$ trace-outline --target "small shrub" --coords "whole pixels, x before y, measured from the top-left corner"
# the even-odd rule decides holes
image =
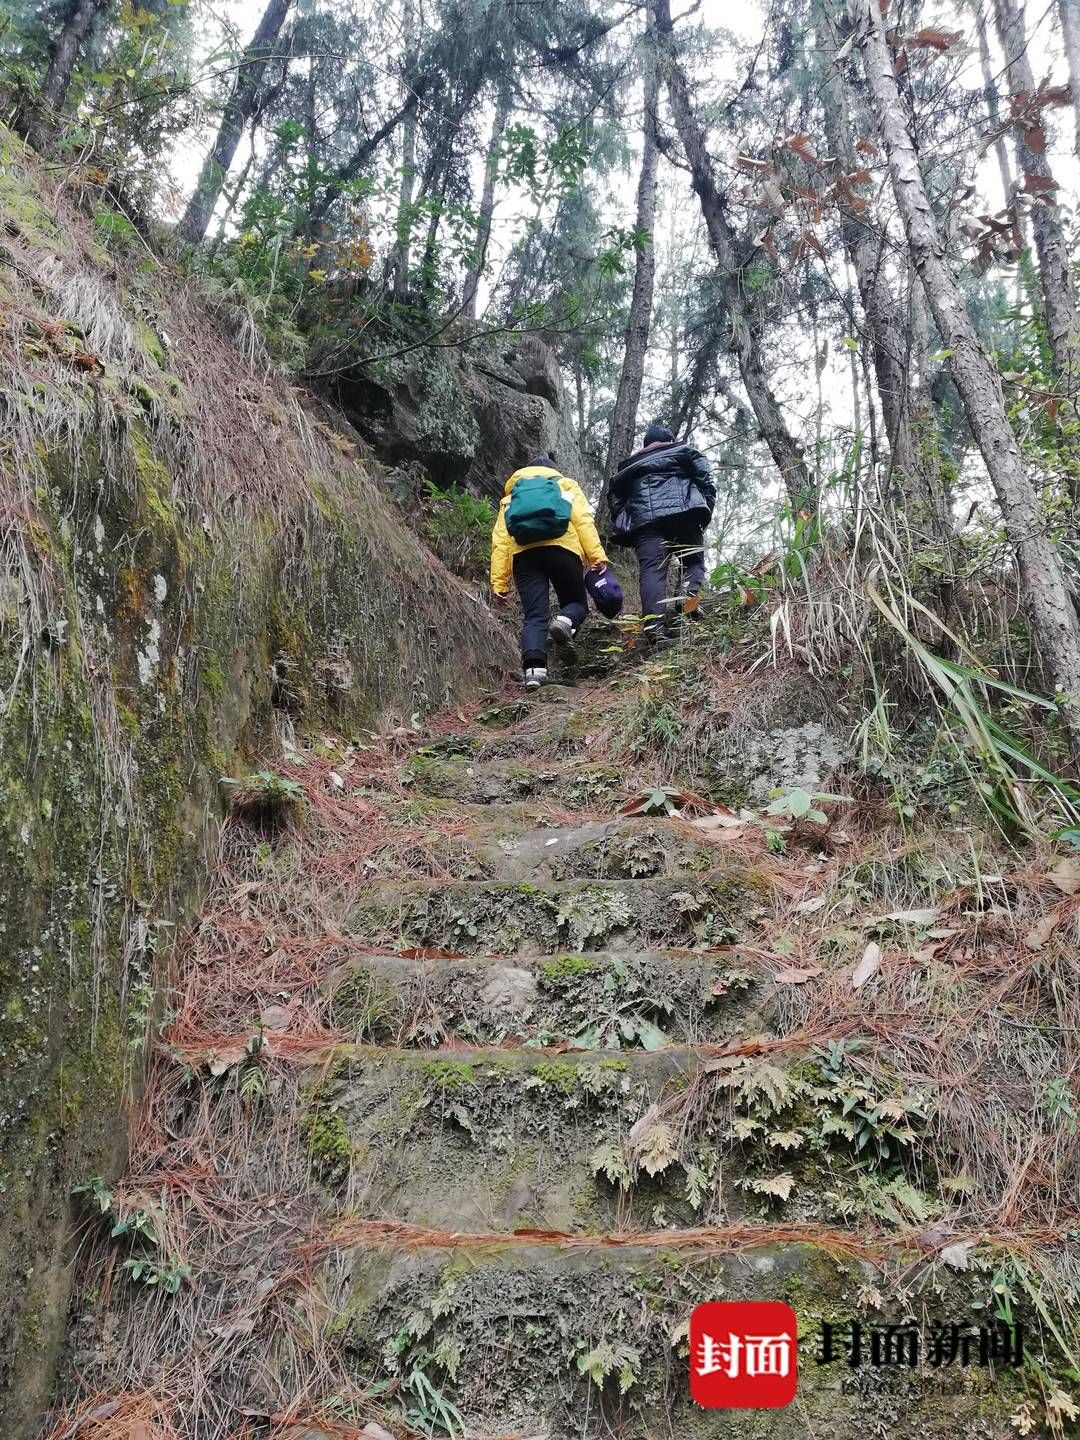
[[[304,791],[300,783],[266,769],[240,778],[223,777],[221,782],[230,794],[230,810],[257,827],[274,830],[280,827],[290,815],[299,812],[304,802]]]
[[[442,490],[429,478],[424,484],[424,517],[426,533],[433,549],[449,568],[470,578],[483,574],[487,567],[490,539],[496,516],[492,502],[485,497],[478,497],[457,485]]]
[[[118,212],[103,209],[96,212],[93,218],[94,229],[107,246],[121,250],[128,250],[138,238],[138,232],[134,224],[125,216]]]

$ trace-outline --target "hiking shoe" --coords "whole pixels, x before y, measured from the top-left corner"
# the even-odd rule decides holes
[[[547,671],[545,667],[530,667],[525,669],[524,676],[524,683],[527,690],[539,689],[547,680]]]
[[[568,646],[574,641],[574,629],[573,622],[566,616],[559,613],[550,623],[548,630],[549,638],[559,646]]]

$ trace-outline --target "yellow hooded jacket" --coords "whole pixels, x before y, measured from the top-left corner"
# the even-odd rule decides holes
[[[577,482],[559,474],[558,479],[561,492],[572,505],[571,517],[566,533],[556,538],[522,546],[510,535],[506,527],[505,516],[513,488],[519,479],[556,473],[552,466],[526,466],[514,472],[507,481],[492,537],[490,576],[492,588],[497,595],[509,594],[513,557],[520,552],[547,546],[558,546],[577,554],[584,565],[607,564],[607,558],[598,534],[589,502]]]

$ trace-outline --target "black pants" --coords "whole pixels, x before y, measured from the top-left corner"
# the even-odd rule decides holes
[[[663,628],[669,618],[667,584],[670,561],[675,554],[680,556],[688,595],[698,595],[704,580],[705,566],[703,542],[704,528],[699,518],[693,515],[673,515],[659,520],[635,533],[633,538],[639,564],[639,579],[642,616],[658,618],[645,620],[648,630]]]
[[[524,614],[521,644],[523,667],[533,667],[546,665],[549,612],[549,584],[555,589],[561,613],[571,620],[576,631],[584,622],[587,612],[587,595],[584,582],[583,562],[577,554],[558,545],[543,545],[520,552],[514,556],[513,571]]]

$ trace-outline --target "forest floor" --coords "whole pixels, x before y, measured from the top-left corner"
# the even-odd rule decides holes
[[[883,795],[840,773],[808,816],[721,802],[742,780],[701,763],[710,748],[689,675],[702,677],[714,718],[760,680],[713,645],[706,625],[667,655],[646,658],[600,627],[576,683],[448,711],[420,729],[286,744],[267,770],[236,786],[217,876],[199,925],[177,949],[169,1013],[147,1019],[152,1053],[123,1179],[90,1182],[69,1339],[67,1400],[42,1431],[56,1440],[402,1437],[984,1436],[1068,1431],[1074,1344],[1077,1124],[1068,1074],[1076,1025],[1075,944],[1080,876],[1033,856],[1008,864],[966,819],[899,817]],[[704,1411],[689,1402],[687,1317],[702,1300],[781,1299],[798,1315],[800,1384],[787,1410]],[[918,1337],[918,1364],[820,1363],[824,1323]],[[1024,1319],[1027,1362],[1012,1365],[1001,1323]],[[941,1350],[953,1324],[970,1337],[969,1364]]]

